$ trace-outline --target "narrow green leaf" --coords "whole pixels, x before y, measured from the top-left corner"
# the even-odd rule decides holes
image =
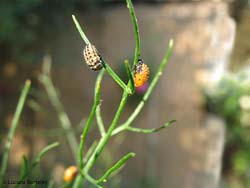
[[[103,65],[107,72],[113,79],[115,81],[116,81],[117,84],[120,85],[121,88],[131,94],[131,91],[127,86],[120,78],[107,63],[103,60],[102,61]]]
[[[9,157],[9,153],[14,135],[21,115],[22,109],[23,111],[24,104],[26,100],[28,93],[30,89],[31,82],[30,80],[26,80],[25,84],[22,90],[16,109],[11,126],[10,130],[9,130],[6,142],[4,146],[2,161],[1,165],[0,174],[0,185],[2,185],[7,168],[8,164]]]
[[[59,144],[58,142],[55,142],[51,144],[42,149],[37,156],[35,160],[36,162],[40,162],[40,161],[45,154],[50,150],[60,145]]]
[[[90,43],[87,37],[83,31],[79,23],[74,15],[72,15],[72,18],[79,33],[82,38],[86,44],[90,44]]]
[[[168,127],[174,123],[175,121],[176,123],[176,120],[172,120],[168,122],[164,124],[164,125],[157,128],[147,129],[132,127],[128,126],[126,129],[133,132],[142,133],[148,134],[150,133],[154,133],[160,131],[160,130]]]
[[[90,147],[87,152],[83,160],[83,163],[86,163],[93,152],[97,145],[97,141],[95,140]]]
[[[96,78],[95,90],[94,94],[95,96],[93,105],[91,111],[89,115],[85,126],[82,132],[81,137],[80,144],[78,150],[78,166],[80,171],[82,171],[84,163],[83,160],[83,150],[85,142],[88,132],[93,120],[96,110],[97,107],[99,103],[100,99],[100,95],[101,81],[104,75],[105,71],[103,68],[98,75],[97,80]]]
[[[24,174],[26,174],[28,170],[28,161],[25,155],[22,156],[22,160],[21,169],[20,178],[24,176]]]
[[[99,184],[107,181],[108,177],[114,172],[123,166],[127,161],[128,160],[136,155],[134,154],[136,153],[129,152],[131,153],[129,153],[123,157],[110,168],[105,172],[105,173],[98,181]]]
[[[128,10],[129,8],[130,15],[132,22],[134,30],[135,35],[135,39],[136,43],[134,55],[134,61],[133,65],[135,66],[138,62],[138,60],[140,56],[140,39],[139,30],[137,22],[137,20],[134,8],[132,3],[131,0],[126,0],[127,6]]]
[[[131,68],[129,63],[128,60],[125,60],[124,62],[126,70],[129,80],[129,81],[128,85],[132,92],[133,94],[135,90],[135,89],[133,76]]]
[[[55,142],[51,144],[42,149],[39,153],[35,159],[31,164],[24,174],[19,178],[20,181],[25,179],[32,171],[40,162],[43,156],[50,150],[58,146],[60,144],[57,142]],[[20,187],[21,184],[18,184],[14,187],[16,188]]]
[[[97,125],[98,125],[99,131],[102,137],[106,134],[105,128],[104,125],[101,114],[101,106],[100,108],[101,104],[100,103],[97,107],[96,111],[96,115]]]
[[[62,103],[60,99],[60,95],[53,82],[50,76],[51,63],[51,59],[48,55],[48,57],[45,56],[43,62],[43,70],[42,74],[39,75],[39,80],[41,81],[44,86],[47,93],[49,99],[57,114],[57,116],[61,126],[66,133],[67,131],[66,137],[69,144],[71,150],[74,156],[76,161],[77,161],[76,155],[77,151],[78,144],[77,139],[74,133],[75,132],[70,131],[72,128],[72,124],[67,113],[66,114],[65,108]]]

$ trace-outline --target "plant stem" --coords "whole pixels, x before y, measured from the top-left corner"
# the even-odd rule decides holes
[[[101,116],[101,112],[100,103],[97,107],[96,112],[96,117],[97,123],[100,133],[102,137],[106,134],[103,121]]]
[[[132,73],[128,60],[125,60],[124,62],[126,70],[129,80],[128,84],[127,85],[130,89],[133,94],[135,91],[134,81]]]
[[[116,113],[114,118],[111,124],[110,125],[108,130],[104,137],[101,138],[95,150],[91,156],[89,160],[86,164],[84,168],[84,171],[88,173],[91,168],[94,164],[104,148],[108,141],[111,136],[111,134],[116,126],[127,101],[128,95],[129,94],[125,91],[124,90],[122,98]]]
[[[82,38],[86,44],[90,44],[90,42],[85,34],[82,29],[79,23],[74,15],[72,15],[72,18],[79,33]]]
[[[121,89],[122,87],[124,91],[125,90],[130,94],[132,94],[132,92],[130,88],[128,87],[127,86],[120,78],[111,68],[104,60],[102,60],[104,67],[110,76],[116,81],[119,86],[120,84]]]
[[[90,127],[94,117],[96,110],[97,107],[99,103],[100,99],[100,87],[101,81],[105,72],[104,68],[103,70],[101,70],[96,80],[95,90],[95,94],[94,103],[92,107],[91,111],[89,115],[85,126],[82,133],[81,138],[81,139],[78,151],[78,155],[79,169],[82,170],[83,168],[84,163],[83,160],[83,149],[86,138]]]
[[[176,120],[172,120],[168,122],[167,122],[163,125],[159,127],[155,128],[148,129],[142,128],[131,127],[130,125],[124,126],[120,126],[112,132],[112,136],[113,136],[121,132],[126,130],[128,131],[140,133],[148,134],[157,132],[172,125],[172,124],[177,121]]]
[[[42,157],[50,150],[58,146],[59,144],[60,143],[56,142],[54,143],[53,143],[47,146],[41,150],[35,159],[32,163],[30,167],[29,168],[26,173],[24,173],[22,177],[19,180],[21,181],[25,179],[32,171],[40,162]],[[14,187],[16,188],[20,187],[21,184],[18,184]]]
[[[97,141],[95,140],[89,148],[87,152],[86,153],[85,158],[84,156],[83,162],[86,163],[93,152],[97,145]]]
[[[31,82],[30,80],[26,80],[25,84],[22,90],[16,109],[12,122],[10,129],[8,133],[7,139],[4,147],[0,173],[0,185],[2,185],[3,184],[4,176],[6,172],[9,158],[9,153],[12,143],[12,142],[16,129],[17,128],[21,113],[23,109],[28,93],[30,89]]]
[[[76,178],[72,187],[75,188],[81,187],[80,186],[81,184],[84,179],[83,178],[81,174],[78,174]]]
[[[131,153],[133,152],[129,153],[123,157],[110,168],[106,171],[104,175],[98,180],[98,184],[105,182],[106,182],[108,177],[115,171],[122,167],[127,161],[128,160],[136,155],[134,154],[136,153]]]
[[[66,133],[67,132],[69,133],[65,135],[68,141],[69,145],[74,157],[75,157],[75,160],[77,160],[76,157],[78,143],[76,138],[74,132],[70,131],[72,129],[72,125],[67,114],[64,109],[64,107],[59,98],[56,90],[53,84],[51,79],[48,75],[44,74],[43,74],[39,76],[40,80],[43,84],[48,95],[49,99],[51,103],[54,107],[57,113],[60,124]]]
[[[139,128],[128,126],[126,129],[129,131],[140,133],[148,134],[157,132],[172,125],[175,121],[176,123],[176,120],[172,120],[168,122],[161,126],[156,128],[146,129]]]
[[[135,36],[136,43],[134,57],[134,62],[133,64],[134,66],[137,65],[140,54],[140,39],[139,30],[137,22],[137,20],[134,9],[133,5],[131,1],[132,0],[126,0],[127,4],[127,8],[129,9],[130,14],[133,25]]]

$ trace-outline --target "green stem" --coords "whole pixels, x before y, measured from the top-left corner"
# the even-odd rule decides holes
[[[177,121],[176,120],[172,120],[168,122],[167,122],[163,125],[159,127],[155,128],[148,129],[142,128],[131,127],[130,125],[122,126],[120,126],[112,132],[112,136],[113,136],[123,131],[128,131],[140,133],[148,134],[157,132],[172,125],[172,124]]]
[[[128,160],[136,155],[134,154],[136,153],[131,153],[133,152],[129,153],[123,157],[110,168],[106,171],[104,175],[98,180],[98,184],[105,182],[106,182],[108,177],[115,171],[122,167],[127,161]]]
[[[97,123],[100,133],[102,137],[106,134],[103,121],[101,115],[100,103],[97,107],[96,112],[96,117]]]
[[[90,42],[85,34],[82,29],[79,23],[74,15],[72,15],[72,18],[79,33],[82,38],[86,44],[90,44]]]
[[[132,0],[126,0],[127,4],[127,8],[129,9],[130,14],[133,25],[135,36],[136,43],[135,50],[134,61],[133,65],[135,66],[138,62],[138,61],[140,54],[140,39],[139,30],[137,22],[137,20],[133,5],[131,1]]]
[[[84,179],[83,178],[81,174],[78,174],[76,178],[72,187],[75,188],[81,187],[80,186],[81,184]]]
[[[134,81],[132,73],[128,60],[124,60],[126,61],[124,62],[126,70],[129,80],[128,84],[127,84],[133,94],[135,91]]]
[[[72,125],[70,120],[66,112],[65,111],[64,107],[60,100],[55,87],[54,86],[52,81],[49,75],[42,73],[39,78],[40,80],[43,84],[48,95],[49,99],[51,103],[55,109],[57,113],[60,124],[64,131],[67,132],[66,137],[68,141],[69,145],[74,157],[75,157],[75,160],[77,160],[76,157],[78,143],[75,135],[74,132],[70,131],[71,129],[72,131]]]
[[[25,179],[32,171],[40,162],[43,156],[50,150],[58,146],[59,144],[60,143],[57,142],[53,143],[47,146],[41,150],[35,159],[32,163],[30,167],[24,175],[23,173],[23,175],[19,180],[21,181]],[[18,184],[14,187],[16,188],[20,187],[21,184]]]
[[[7,169],[9,157],[9,153],[12,143],[12,142],[16,129],[17,128],[21,113],[23,109],[28,93],[30,89],[31,82],[30,80],[26,80],[25,84],[22,90],[16,109],[12,122],[10,129],[8,133],[7,139],[4,147],[0,173],[0,185],[4,184],[3,183],[4,177]]]
[[[127,101],[128,95],[129,94],[125,91],[124,90],[123,95],[121,101],[114,118],[111,124],[110,125],[108,130],[104,137],[101,138],[95,150],[91,156],[89,160],[86,164],[84,168],[84,170],[87,174],[91,168],[95,163],[97,159],[101,153],[108,141],[111,136],[111,134],[116,126]]]
[[[97,141],[95,140],[89,148],[87,152],[86,153],[85,158],[84,156],[83,162],[86,163],[89,159],[90,157],[97,145]]]
[[[127,121],[120,126],[115,129],[113,134],[119,132],[130,125],[141,111],[145,103],[148,99],[156,85],[159,79],[162,74],[162,72],[169,61],[170,56],[173,50],[173,40],[172,38],[169,42],[169,46],[167,51],[162,62],[159,67],[157,72],[152,81],[148,89],[144,95],[143,98],[140,103],[139,103],[134,111],[127,120]]]
[[[85,126],[82,133],[81,138],[81,139],[78,151],[78,155],[79,169],[82,170],[83,168],[84,163],[83,160],[83,149],[86,138],[90,127],[95,114],[95,112],[100,100],[100,86],[102,78],[105,72],[104,68],[99,74],[96,80],[95,90],[95,94],[94,103],[92,107],[91,111],[89,115]]]
[[[157,128],[145,129],[133,127],[130,126],[126,127],[126,130],[134,132],[147,134],[152,133],[158,132],[159,131],[170,126],[175,122],[176,122],[176,120],[172,120],[168,122],[161,126]]]
[[[86,179],[87,180],[91,183],[98,188],[105,188],[103,186],[99,185],[98,186],[98,181],[94,179],[89,175],[88,174],[84,174],[84,176]]]
[[[104,67],[110,76],[116,81],[119,86],[120,84],[121,89],[122,87],[124,91],[125,90],[130,94],[132,94],[132,91],[131,90],[120,78],[111,68],[104,60],[102,60],[103,62]]]

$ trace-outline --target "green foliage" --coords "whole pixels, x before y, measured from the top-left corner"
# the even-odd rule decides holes
[[[205,92],[207,102],[206,102],[208,110],[218,114],[224,118],[226,122],[227,127],[226,145],[224,159],[225,157],[225,162],[224,166],[230,169],[225,169],[244,182],[248,187],[248,180],[250,177],[249,171],[250,169],[250,127],[250,81],[249,68],[239,72],[236,74],[229,74],[225,75],[222,79],[216,86],[212,88],[208,88]]]

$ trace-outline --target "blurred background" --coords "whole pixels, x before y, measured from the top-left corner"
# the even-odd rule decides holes
[[[150,68],[152,78],[167,49],[169,39],[174,38],[175,43],[174,52],[167,67],[149,101],[134,123],[134,127],[151,128],[160,126],[169,120],[176,119],[175,125],[158,133],[147,135],[128,132],[115,137],[109,143],[92,174],[100,174],[129,150],[137,153],[136,157],[128,162],[124,169],[108,183],[108,187],[129,188],[133,187],[156,188],[246,188],[250,186],[250,30],[250,9],[248,0],[206,0],[202,1],[182,0],[134,0],[141,38],[141,56]],[[123,63],[124,59],[133,60],[135,42],[132,25],[125,1],[117,0],[66,0],[60,1],[38,0],[12,1],[0,0],[0,89],[1,153],[23,83],[28,78],[32,80],[32,88],[13,142],[8,171],[8,177],[13,178],[18,177],[23,153],[31,160],[44,146],[54,141],[60,141],[60,146],[49,153],[32,175],[32,179],[45,179],[53,181],[55,187],[61,187],[63,180],[63,171],[67,166],[75,164],[74,157],[68,144],[65,135],[72,131],[79,140],[81,131],[92,105],[95,80],[97,73],[90,71],[83,61],[82,52],[84,45],[72,22],[71,15],[75,14],[89,38],[112,68],[126,81],[126,73]],[[46,88],[39,78],[42,68],[42,62],[52,59],[51,78],[73,127],[73,130],[63,131],[56,110],[47,94]],[[121,90],[111,78],[105,75],[101,93],[102,104],[101,108],[105,125],[109,124],[113,117],[121,96]],[[144,89],[129,98],[128,104],[120,122],[122,123],[131,113],[143,95]],[[87,146],[91,145],[92,141],[98,136],[95,122],[88,137]]]

